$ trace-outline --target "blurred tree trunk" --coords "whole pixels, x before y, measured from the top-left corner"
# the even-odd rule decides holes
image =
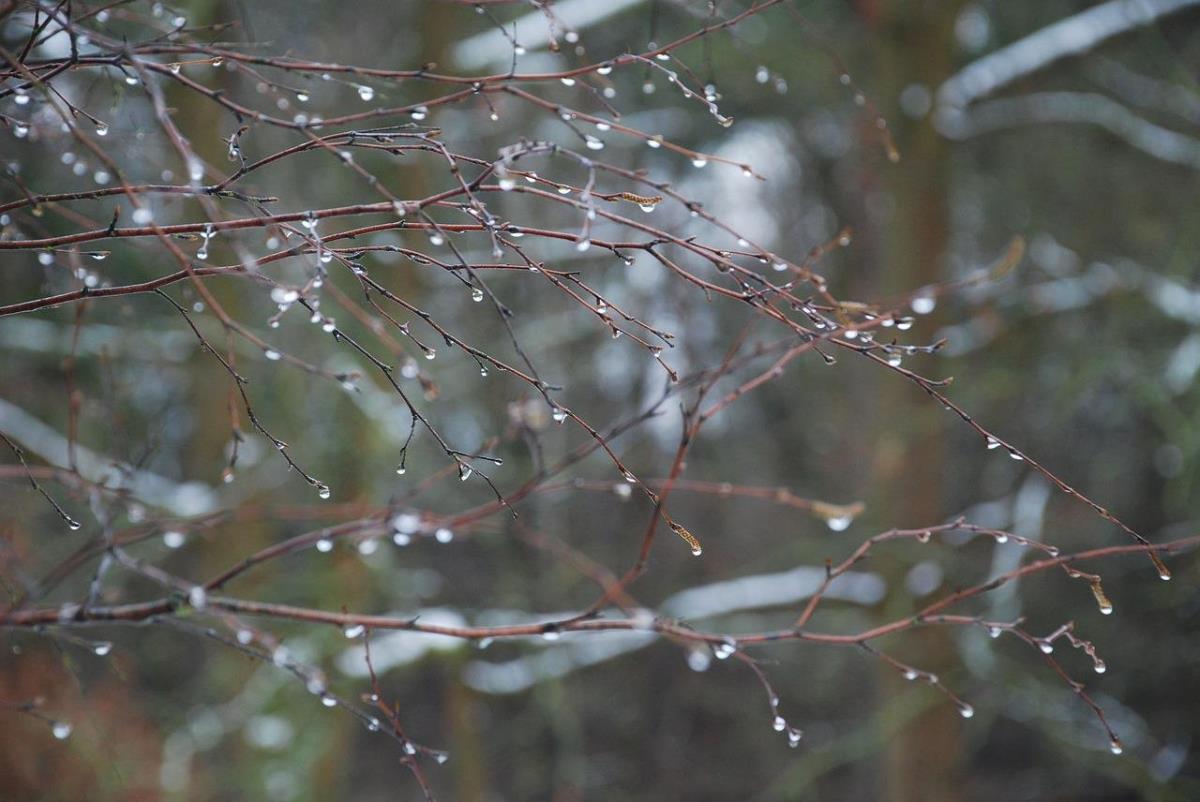
[[[962,3],[901,0],[865,0],[859,7],[872,29],[878,72],[868,88],[892,129],[903,157],[898,164],[881,169],[880,188],[892,202],[878,235],[880,259],[876,288],[886,293],[912,289],[947,278],[944,272],[950,229],[948,144],[936,132],[929,117],[914,121],[899,110],[897,101],[905,87],[918,84],[933,92],[953,70],[956,50],[954,24]],[[879,396],[884,413],[875,445],[875,471],[884,495],[876,502],[898,526],[919,526],[936,523],[947,516],[941,491],[947,466],[939,434],[945,423],[940,410],[929,404],[898,427],[885,416],[888,408],[912,407],[916,389],[898,376],[882,376]],[[963,725],[957,711],[942,699],[914,717],[887,741],[882,798],[898,802],[954,802],[965,799]],[[943,628],[918,629],[895,651],[896,657],[942,676],[954,673],[958,663],[951,632]],[[907,560],[911,550],[900,549],[897,558],[881,565],[892,589],[887,615],[905,615],[914,601],[905,586],[905,573],[919,555]],[[915,687],[892,668],[881,664],[881,690],[884,700],[915,692],[934,694],[932,689]],[[933,328],[927,320],[918,329],[930,334]]]

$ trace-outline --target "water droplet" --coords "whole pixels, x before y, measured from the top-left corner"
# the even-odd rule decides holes
[[[1098,658],[1095,658],[1094,665],[1094,669],[1097,674],[1102,674],[1106,672],[1107,668],[1106,663]]]
[[[105,642],[98,642],[93,645],[92,650],[95,655],[103,657],[107,655],[112,651],[113,645],[112,643],[104,641]]]
[[[606,144],[598,138],[591,135],[585,135],[585,144],[588,149],[595,150],[603,150]]]
[[[238,630],[236,634],[236,640],[243,645],[248,645],[253,641],[254,635],[251,630],[242,628]]]
[[[332,540],[328,538],[321,538],[316,541],[315,546],[318,552],[325,553],[332,551],[334,544]]]
[[[702,168],[706,166],[708,162],[706,158],[700,157],[692,159],[692,165],[696,168]]]
[[[999,637],[1002,633],[1002,629],[997,626],[989,626],[988,629],[988,636],[994,639]]]
[[[778,732],[784,731],[787,727],[787,721],[781,716],[776,715],[773,721],[773,729]]]
[[[719,660],[725,660],[734,654],[737,649],[736,642],[730,638],[726,638],[719,643],[712,647],[713,654]]]
[[[1171,573],[1167,566],[1155,552],[1150,552],[1149,555],[1157,570],[1160,579],[1164,581],[1169,581],[1171,578]]]
[[[704,672],[710,667],[711,661],[711,655],[707,650],[699,649],[689,649],[687,656],[687,662],[690,669],[696,672]]]
[[[543,631],[542,636],[543,640],[552,642],[558,640],[562,634],[555,629],[547,629]]]
[[[365,85],[358,85],[357,88],[358,94],[361,100],[365,102],[368,102],[374,99],[375,91],[372,87]]]
[[[703,551],[701,545],[694,545],[691,549],[692,555],[697,557],[701,556]]]
[[[188,597],[188,601],[191,607],[198,610],[204,609],[207,604],[207,593],[204,587],[198,585],[193,587],[189,590]]]
[[[346,638],[351,639],[357,638],[363,635],[365,631],[365,627],[360,624],[349,624],[343,628],[343,633]]]
[[[835,516],[826,519],[826,523],[830,530],[839,532],[845,530],[849,527],[853,520],[851,516]]]
[[[439,543],[444,544],[450,543],[453,540],[454,536],[453,532],[449,528],[441,527],[435,531],[435,538]]]
[[[970,705],[966,703],[961,703],[958,707],[959,712],[962,717],[966,719],[972,718],[974,716],[975,712],[974,708]]]
[[[575,85],[576,81],[573,77],[562,77],[560,80],[563,85],[569,87]]]
[[[1011,450],[1009,453],[1009,457],[1015,461],[1023,461],[1023,456],[1015,450]]]
[[[663,137],[660,135],[656,135],[647,139],[647,145],[651,148],[656,149],[661,147],[663,142]]]
[[[54,737],[59,740],[66,740],[72,733],[73,729],[72,725],[66,722],[54,722],[52,726],[52,733]]]
[[[162,538],[163,543],[167,548],[174,549],[180,548],[185,543],[185,535],[181,532],[172,530],[163,533]]]
[[[757,83],[764,84],[770,80],[770,70],[765,66],[758,66],[755,72],[755,79]]]
[[[495,640],[490,637],[485,637],[480,639],[476,643],[476,647],[480,650],[485,650],[489,648]]]
[[[329,487],[322,483],[317,483],[316,486],[318,496],[323,500],[328,500],[331,496],[331,491]]]
[[[911,681],[915,681],[920,676],[919,672],[913,669],[906,669],[903,675],[905,679]]]
[[[393,518],[392,523],[392,527],[398,532],[406,534],[411,534],[419,530],[421,525],[421,520],[419,516],[413,513],[402,513]]]
[[[375,732],[379,731],[381,726],[380,721],[376,718],[373,717],[368,720],[366,727],[367,726],[368,731]]]
[[[134,210],[131,217],[134,223],[141,225],[149,224],[153,218],[152,212],[147,207],[141,207]]]
[[[331,708],[337,706],[338,702],[336,698],[329,694],[321,694],[321,702],[323,706]]]
[[[1044,640],[1039,640],[1038,645],[1039,649],[1045,654],[1051,654],[1054,650],[1053,644],[1051,642]]]
[[[72,518],[67,518],[67,522],[68,528],[72,531],[77,531],[82,528],[82,524],[78,521]]]
[[[369,556],[375,553],[378,549],[378,541],[374,538],[369,538],[363,540],[358,543],[357,548],[360,554],[364,556]]]
[[[1110,743],[1110,752],[1114,755],[1121,755],[1123,752],[1123,747],[1119,740],[1115,738],[1113,738]]]
[[[557,423],[563,423],[567,419],[568,415],[566,411],[560,408],[556,407],[552,410],[552,419]]]
[[[459,468],[459,475],[460,481],[466,482],[473,474],[473,470],[470,466],[460,463]]]
[[[590,239],[585,238],[580,240],[576,243],[575,247],[578,252],[585,252],[591,247],[591,243]]]
[[[109,131],[109,126],[105,123],[101,122],[96,124],[95,131],[96,135],[102,137],[106,137]]]
[[[912,299],[911,304],[912,309],[916,314],[923,315],[929,314],[936,308],[936,298],[931,295],[921,295]]]
[[[278,361],[282,357],[281,353],[272,349],[266,349],[264,352],[264,357],[269,360],[274,361]]]
[[[484,298],[484,294],[482,289],[476,287],[472,289],[471,293],[471,297],[472,301],[477,303],[482,302]]]
[[[798,747],[802,738],[802,731],[795,729],[789,729],[787,736],[788,738],[789,747],[794,748]]]
[[[445,752],[437,752],[434,756],[435,761],[439,764],[445,764],[449,758],[449,754]]]

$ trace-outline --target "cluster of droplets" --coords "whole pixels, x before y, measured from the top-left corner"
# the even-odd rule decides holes
[[[785,94],[789,88],[786,80],[782,75],[772,72],[766,65],[759,65],[755,71],[755,81],[760,84],[772,84],[777,93],[781,94]]]
[[[317,231],[319,220],[315,213],[310,211],[306,215],[301,221],[301,225],[308,230],[309,234],[314,246],[318,264],[318,272],[323,271],[323,266],[329,263],[333,257],[333,253],[324,247],[322,240]]]
[[[1016,449],[1002,442],[993,436],[987,435],[985,439],[986,446],[988,450],[994,450],[1004,448],[1010,459],[1016,461],[1024,461],[1024,455]]]
[[[210,240],[217,235],[211,223],[210,223],[205,225],[204,229],[200,234],[201,244],[196,253],[196,258],[202,261],[207,259],[209,255],[209,248]]]
[[[923,681],[939,690],[951,700],[960,716],[968,719],[973,717],[975,713],[973,706],[953,694],[942,684],[938,675],[934,673],[920,670],[910,666],[901,666],[901,674],[906,681]],[[998,637],[998,633],[991,637]],[[990,635],[992,630],[988,630]]]
[[[772,695],[770,700],[773,716],[772,723],[772,727],[774,731],[786,734],[789,747],[796,748],[799,746],[803,736],[803,732],[799,729],[790,725],[786,719],[779,713],[778,704],[778,697]]]
[[[736,641],[730,637],[725,637],[711,647],[713,655],[719,660],[725,660],[734,655],[738,649]]]

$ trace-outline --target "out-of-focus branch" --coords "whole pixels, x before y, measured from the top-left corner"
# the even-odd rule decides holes
[[[971,63],[942,84],[937,93],[939,104],[952,108],[965,107],[1020,79],[1032,74],[1061,59],[1088,52],[1111,38],[1156,21],[1163,17],[1197,5],[1199,0],[1109,0],[1043,28]]]

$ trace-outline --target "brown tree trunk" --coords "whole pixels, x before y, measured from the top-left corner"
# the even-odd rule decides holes
[[[876,0],[864,4],[865,15],[875,29],[878,65],[874,97],[894,133],[902,155],[901,162],[881,170],[881,188],[890,196],[893,206],[878,235],[880,261],[876,287],[886,292],[908,290],[945,279],[944,268],[950,231],[948,143],[935,132],[930,118],[912,120],[899,110],[897,100],[907,85],[920,84],[932,93],[953,70],[955,50],[954,23],[962,4],[955,2],[913,2],[909,0]],[[915,526],[938,523],[948,515],[941,492],[946,463],[939,432],[944,420],[934,405],[923,406],[919,391],[898,376],[881,376],[880,409],[906,409],[903,426],[886,416],[877,433],[875,475],[885,494],[875,503],[900,525]],[[930,706],[908,720],[887,742],[880,797],[895,802],[956,802],[965,799],[963,722],[956,709],[944,700],[932,698]],[[917,630],[892,648],[896,657],[944,677],[959,664],[950,631],[940,628]],[[894,559],[881,565],[892,589],[885,612],[891,617],[906,614],[913,603],[903,584],[912,551],[898,550]],[[880,692],[885,700],[913,692],[935,695],[934,689],[915,687],[890,667],[880,664]],[[932,334],[933,324],[924,319],[918,328]]]

